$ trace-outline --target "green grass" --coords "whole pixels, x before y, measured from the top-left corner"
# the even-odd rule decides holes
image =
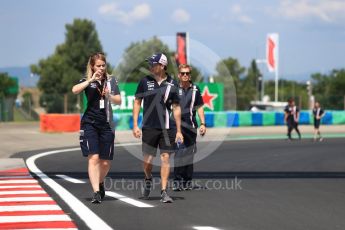
[[[14,122],[23,122],[32,121],[31,119],[29,120],[26,119],[21,113],[18,109],[14,108],[13,115]]]

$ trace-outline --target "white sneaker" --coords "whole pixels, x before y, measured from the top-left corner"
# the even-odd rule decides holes
[[[165,190],[163,190],[161,194],[161,199],[160,201],[164,203],[173,203],[173,199],[169,196]]]

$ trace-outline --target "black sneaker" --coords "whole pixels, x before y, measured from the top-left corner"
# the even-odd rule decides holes
[[[103,182],[99,184],[99,188],[100,192],[99,190],[100,194],[102,200],[105,196],[105,193],[104,182]]]
[[[173,186],[172,190],[176,192],[181,191],[183,190],[181,186],[181,183],[179,181],[175,181],[173,184]]]
[[[91,203],[96,204],[100,204],[102,199],[101,198],[100,192],[98,191],[94,193],[92,198]]]
[[[186,190],[192,190],[193,189],[193,185],[192,181],[187,181],[184,185],[183,189]]]
[[[161,193],[161,199],[160,201],[164,203],[173,203],[173,199],[167,194],[166,190],[163,190]]]
[[[152,183],[152,178],[148,179],[146,179],[145,178],[144,183],[141,190],[142,194],[142,196],[146,199],[148,199],[149,196],[151,191]]]

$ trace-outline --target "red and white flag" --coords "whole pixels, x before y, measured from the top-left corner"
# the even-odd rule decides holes
[[[278,60],[279,54],[278,56],[279,46],[279,35],[276,33],[272,33],[267,35],[266,48],[266,55],[267,65],[269,72],[276,72],[278,69]]]
[[[177,33],[177,51],[175,55],[176,61],[177,66],[179,66],[181,64],[189,64],[189,42],[188,33],[184,32],[181,32]]]

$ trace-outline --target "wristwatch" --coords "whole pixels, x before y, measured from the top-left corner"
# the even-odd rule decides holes
[[[200,126],[203,125],[206,127],[206,124],[204,123],[200,123]]]

